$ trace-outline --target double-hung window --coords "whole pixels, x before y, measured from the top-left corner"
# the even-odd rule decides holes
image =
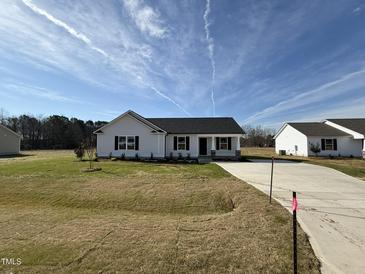
[[[222,150],[228,150],[228,138],[226,137],[221,137],[220,140],[219,149]]]
[[[115,150],[139,150],[139,136],[115,136]]]
[[[133,136],[128,136],[127,139],[127,149],[130,150],[135,150],[135,137]]]
[[[190,149],[190,137],[188,136],[174,136],[173,141],[173,149],[176,151],[189,151]]]
[[[331,151],[331,150],[333,151],[337,151],[337,139],[321,139],[321,149],[324,151],[328,150]]]
[[[185,136],[182,136],[178,137],[178,147],[177,145],[178,150],[186,150],[186,138]]]
[[[126,136],[119,136],[119,149],[121,150],[125,150],[126,148]]]

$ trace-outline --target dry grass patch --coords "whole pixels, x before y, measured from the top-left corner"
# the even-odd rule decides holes
[[[245,183],[234,178],[214,164],[204,165],[179,165],[108,161],[98,163],[103,169],[99,173],[83,173],[79,171],[84,164],[73,160],[71,154],[60,154],[58,158],[47,159],[39,158],[32,160],[0,163],[0,225],[1,257],[22,258],[22,265],[13,267],[0,265],[0,271],[13,271],[17,273],[116,273],[138,272],[143,273],[243,273],[285,273],[291,271],[291,226],[289,213],[278,204],[269,205],[266,196]],[[302,230],[299,230],[299,268],[301,273],[319,273],[319,264]]]

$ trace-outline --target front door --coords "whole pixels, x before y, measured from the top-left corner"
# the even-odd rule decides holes
[[[207,138],[199,138],[199,155],[202,156],[206,156],[207,154]]]

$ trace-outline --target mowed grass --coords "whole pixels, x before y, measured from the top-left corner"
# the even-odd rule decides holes
[[[103,161],[95,163],[102,171],[90,173],[81,172],[89,163],[76,161],[70,151],[29,152],[31,156],[0,160],[0,258],[21,258],[22,264],[18,266],[0,265],[0,272],[11,273],[188,273],[291,273],[291,217],[288,211],[277,204],[270,205],[266,196],[245,183],[231,176],[215,164],[158,164],[137,162]],[[299,272],[304,273],[319,273],[319,264],[303,231],[299,228]]]
[[[360,179],[365,180],[365,160],[357,158],[341,158],[337,157],[333,158],[323,157],[312,157],[286,156],[280,156],[275,153],[275,149],[273,148],[244,147],[246,148],[241,148],[241,154],[248,159],[253,158],[262,158],[269,159],[273,156],[277,159],[282,159],[298,161],[319,165],[335,169],[351,176],[357,177]]]

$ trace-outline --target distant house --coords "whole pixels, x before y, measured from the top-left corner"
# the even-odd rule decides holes
[[[21,136],[8,128],[0,124],[0,155],[12,155],[19,154],[20,152],[20,146]]]
[[[322,122],[294,123],[285,123],[274,137],[276,153],[281,154],[304,156],[314,156],[315,154],[310,147],[317,147],[321,150],[317,154],[320,156],[346,156],[361,157],[365,155],[365,146],[364,142],[365,128],[365,119],[328,119]]]
[[[97,151],[98,157],[109,157],[107,156],[120,157],[123,155],[127,158],[133,158],[137,156],[143,158],[150,158],[152,155],[154,159],[172,157],[176,158],[181,157],[186,157],[197,158],[202,157],[214,159],[219,158],[238,158],[240,155],[240,138],[244,133],[242,129],[232,117],[184,118],[146,118],[130,110],[129,110],[99,129],[94,132],[97,136]]]

